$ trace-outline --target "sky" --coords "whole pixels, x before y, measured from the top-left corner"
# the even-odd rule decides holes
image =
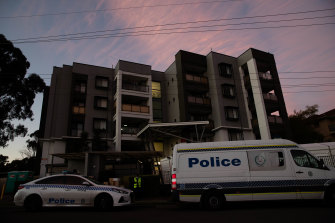
[[[52,71],[54,66],[70,65],[74,62],[106,67],[115,67],[119,59],[151,65],[153,70],[165,71],[174,60],[175,55],[180,49],[204,55],[212,51],[236,57],[251,47],[274,54],[288,114],[304,109],[308,105],[319,104],[319,115],[335,107],[335,0],[172,0],[57,0],[0,0],[0,33],[13,42],[16,47],[20,48],[30,63],[29,73],[39,74],[49,86]],[[21,159],[20,151],[25,149],[27,137],[20,137],[11,142],[7,148],[0,148],[0,154],[9,156],[9,160]],[[34,120],[19,121],[14,122],[26,124],[30,134],[39,128],[41,109],[43,97],[40,93],[36,98],[33,106]]]

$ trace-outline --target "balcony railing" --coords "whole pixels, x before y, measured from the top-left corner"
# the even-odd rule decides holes
[[[268,122],[271,124],[282,124],[283,122],[283,121],[282,117],[278,116],[268,116]]]
[[[130,104],[122,104],[122,111],[134,112],[143,113],[149,113],[149,106],[136,105]]]
[[[139,132],[139,128],[132,127],[128,127],[124,126],[121,128],[121,134],[135,135]]]
[[[186,80],[189,81],[195,82],[203,84],[208,84],[208,78],[206,77],[197,76],[189,74],[186,74]]]
[[[197,104],[210,105],[211,103],[210,98],[200,97],[188,96],[187,101],[190,103]]]
[[[274,94],[266,93],[268,94],[263,94],[264,101],[265,100],[277,101],[278,99],[276,95]]]
[[[137,91],[144,92],[149,92],[149,86],[145,85],[139,85],[127,83],[123,83],[122,85],[122,89],[127,90]]]

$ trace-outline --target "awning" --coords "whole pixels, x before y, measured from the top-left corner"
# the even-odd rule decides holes
[[[194,131],[198,137],[198,138],[200,142],[205,128],[208,124],[209,126],[209,121],[192,121],[190,122],[185,122],[163,123],[155,123],[149,124],[142,129],[137,135],[137,137],[141,137],[147,133],[151,133],[151,136],[164,137],[174,137],[186,140],[192,142],[193,140],[185,138],[181,136],[181,133],[187,131],[187,132]],[[198,129],[198,126],[202,126],[203,127]]]
[[[163,153],[162,152],[154,151],[132,151],[114,152],[100,151],[97,151],[93,152],[87,152],[88,155],[101,155],[106,157],[107,158],[115,159],[119,158],[128,159],[126,158],[133,159],[141,159],[157,157],[162,157]],[[84,160],[86,155],[86,153],[82,152],[78,153],[62,153],[52,154],[52,156],[70,160]]]

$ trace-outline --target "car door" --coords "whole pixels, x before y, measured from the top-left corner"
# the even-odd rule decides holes
[[[324,184],[326,181],[325,169],[320,161],[306,151],[302,150],[291,150],[291,154],[294,162],[293,167],[294,172],[296,177],[296,185],[299,197],[303,199],[322,199],[322,193],[324,189]]]
[[[43,205],[48,206],[56,206],[61,205],[61,200],[63,196],[63,190],[64,182],[65,178],[62,176],[53,176],[41,180],[36,182],[35,184],[38,185],[37,189],[41,196],[43,203]]]
[[[248,151],[248,155],[250,172],[250,180],[253,193],[253,200],[272,200],[293,199],[297,199],[295,188],[291,186],[291,182],[295,179],[295,175],[290,170],[289,166],[287,162],[287,156],[283,149],[265,150],[260,150]]]
[[[91,200],[92,194],[90,188],[92,185],[87,181],[83,178],[79,176],[65,176],[65,185],[63,192],[66,205],[71,205],[86,206],[91,204]]]

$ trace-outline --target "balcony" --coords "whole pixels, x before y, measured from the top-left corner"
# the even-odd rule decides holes
[[[283,124],[283,120],[282,117],[278,116],[268,116],[268,119],[269,125],[276,125],[280,124],[279,125]]]
[[[149,106],[138,105],[130,104],[122,104],[122,111],[132,112],[143,113],[149,114]]]
[[[189,112],[192,114],[209,114],[211,111],[211,102],[210,98],[204,97],[200,97],[188,96],[187,99]]]
[[[268,94],[263,94],[264,101],[265,100],[275,102],[279,101],[278,100],[277,96],[275,94],[267,93]]]
[[[274,89],[273,79],[272,75],[268,72],[264,73],[262,72],[260,72],[258,73],[260,82],[262,87],[262,90],[268,92]]]
[[[188,74],[186,74],[185,77],[186,82],[185,86],[186,90],[190,91],[205,92],[209,90],[208,79],[207,77],[194,75]]]
[[[265,102],[265,106],[267,113],[272,113],[279,110],[278,98],[277,97],[275,94],[267,93],[268,94],[263,94],[264,102]]]
[[[260,79],[267,80],[272,80],[272,74],[271,76],[270,72],[264,72],[266,73],[262,72],[259,72],[258,74]]]
[[[138,85],[130,83],[123,83],[122,85],[122,89],[127,90],[136,91],[148,93],[149,91],[149,86],[145,85]]]
[[[139,132],[139,128],[133,127],[122,126],[121,130],[121,134],[131,135],[135,135]]]
[[[211,103],[210,98],[202,97],[200,97],[188,96],[187,100],[189,104],[190,103],[204,105],[210,105]]]

